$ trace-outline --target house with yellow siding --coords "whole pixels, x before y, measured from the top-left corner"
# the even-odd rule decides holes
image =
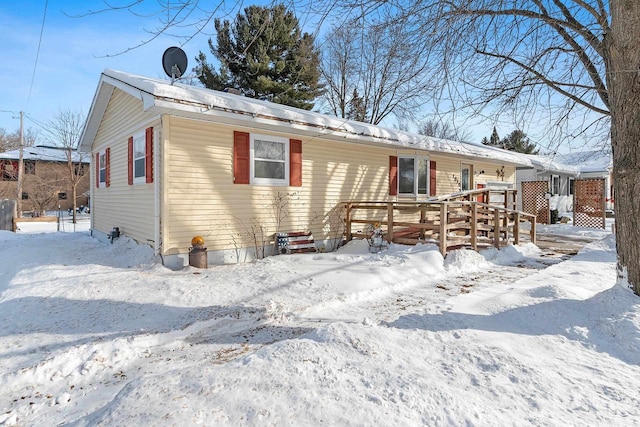
[[[106,240],[115,226],[123,235],[152,246],[168,267],[181,268],[187,260],[193,236],[203,236],[210,264],[246,261],[271,252],[275,232],[312,231],[317,248],[331,250],[344,237],[343,206],[348,201],[421,201],[434,196],[478,188],[515,188],[515,167],[529,165],[521,157],[500,149],[467,143],[439,139],[390,129],[231,94],[107,69],[101,75],[80,141],[80,151],[91,152],[91,228],[93,237]]]

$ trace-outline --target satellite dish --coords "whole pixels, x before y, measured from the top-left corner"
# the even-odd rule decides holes
[[[165,73],[171,78],[171,83],[180,78],[186,70],[187,66],[187,57],[184,51],[178,47],[168,47],[163,54],[162,62]]]

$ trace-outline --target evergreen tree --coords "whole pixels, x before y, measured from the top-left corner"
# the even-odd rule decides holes
[[[535,143],[532,143],[523,131],[519,130],[514,130],[513,132],[503,139],[501,143],[505,149],[516,152],[527,154],[538,154],[539,150],[536,147]]]
[[[233,24],[226,20],[215,19],[214,23],[217,33],[215,45],[209,38],[209,47],[211,52],[220,63],[218,71],[207,61],[205,55],[202,51],[196,59],[202,71],[200,80],[207,88],[219,90],[230,88],[237,89],[247,96],[310,110],[314,105],[313,100],[322,93],[319,83],[319,53],[314,45],[313,35],[301,32],[297,17],[282,4],[270,7],[250,6],[244,9],[244,14],[239,12]]]
[[[489,139],[488,140],[485,136],[482,140],[481,143],[485,145],[488,145],[496,147],[504,148],[502,142],[499,137],[499,136],[495,127],[494,127],[491,135]]]
[[[352,97],[349,103],[347,111],[346,118],[362,122],[367,122],[367,113],[364,98],[359,95],[357,89],[354,89]]]

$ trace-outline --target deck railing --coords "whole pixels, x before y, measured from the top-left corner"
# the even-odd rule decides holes
[[[526,235],[533,244],[536,239],[536,227],[535,216],[509,207],[515,205],[515,193],[511,190],[499,191],[503,196],[501,205],[481,202],[472,199],[483,194],[482,201],[489,201],[489,191],[497,194],[497,190],[473,190],[475,191],[440,197],[423,202],[377,202],[367,201],[346,203],[346,239],[350,240],[355,237],[367,238],[366,225],[378,223],[384,231],[384,236],[388,242],[407,244],[434,243],[438,245],[443,255],[449,250],[461,247],[468,246],[477,251],[479,247],[494,246],[498,248],[509,243],[520,244],[521,235]],[[521,226],[521,222],[530,222],[530,228],[526,232]]]

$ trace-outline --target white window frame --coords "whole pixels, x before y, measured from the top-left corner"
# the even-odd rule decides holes
[[[98,181],[99,183],[99,188],[106,188],[107,168],[106,149],[98,152],[98,164],[96,168],[97,172],[99,175]],[[103,172],[104,170],[104,176]]]
[[[473,186],[473,165],[468,163],[461,163],[460,176],[460,191],[469,191],[474,189]],[[463,187],[464,178],[463,176],[463,172],[466,168],[468,171],[468,188],[465,190]]]
[[[284,186],[288,186],[290,177],[290,140],[287,138],[269,135],[257,134],[252,133],[250,136],[250,183],[257,185]],[[284,147],[284,159],[281,161],[280,160],[256,158],[255,153],[255,140],[281,143]],[[255,162],[258,161],[280,162],[284,163],[284,176],[282,179],[276,178],[255,177]]]
[[[551,175],[551,191],[552,195],[560,195],[561,184],[560,181],[560,176],[558,175]],[[553,181],[557,182],[557,192],[556,189],[556,185]]]
[[[133,160],[132,158],[133,166],[133,184],[142,184],[146,183],[146,136],[145,131],[142,131],[133,135]],[[137,169],[136,164],[136,160],[141,160],[143,176],[136,176]],[[136,157],[136,144],[141,144],[143,148],[143,155]]]
[[[568,177],[567,182],[567,195],[572,197],[575,190],[575,178],[571,177]]]
[[[398,158],[398,180],[397,178],[398,186],[397,192],[399,196],[428,197],[430,193],[430,167],[429,158],[425,156],[416,156],[400,155]],[[402,159],[413,159],[413,188],[412,192],[401,192],[400,185],[402,170],[401,166],[402,162]],[[420,161],[424,161],[426,164],[426,173],[425,177],[426,181],[425,192],[423,193],[419,192],[419,169]]]

